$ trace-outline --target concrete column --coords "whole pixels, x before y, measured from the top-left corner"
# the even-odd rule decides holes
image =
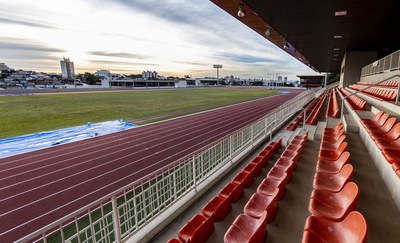
[[[363,67],[375,61],[377,57],[377,52],[373,51],[347,51],[342,61],[341,69],[340,82],[341,86],[347,87],[349,85],[356,83],[360,80],[362,67]]]

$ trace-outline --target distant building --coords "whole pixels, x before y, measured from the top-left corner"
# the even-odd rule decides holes
[[[97,75],[95,76],[100,77],[101,81],[101,86],[104,87],[108,87],[106,88],[110,87],[110,82],[112,79],[112,73],[111,75],[110,71],[106,70],[100,70],[96,71],[94,75]]]
[[[317,87],[322,87],[324,83],[325,77],[325,75],[298,75],[296,76],[300,78],[300,86],[308,88]]]
[[[146,70],[148,71],[143,71],[142,74],[142,78],[146,80],[149,79],[155,79],[159,76],[158,75],[156,71],[151,72],[153,71],[150,71]]]
[[[75,78],[75,76],[74,63],[69,60],[71,59],[64,57],[60,62],[62,74],[62,78],[65,79],[71,79]]]
[[[10,68],[4,63],[0,63],[0,71],[10,70]]]

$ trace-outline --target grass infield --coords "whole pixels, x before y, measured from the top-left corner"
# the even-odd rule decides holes
[[[254,99],[276,94],[276,91],[264,89],[249,89],[206,88],[202,89],[162,90],[121,92],[80,93],[16,96],[6,96],[0,97],[0,138],[3,138],[56,129],[98,122],[120,119],[127,121],[135,120],[153,116],[201,107],[205,110],[210,108],[210,106],[231,102],[240,102]]]

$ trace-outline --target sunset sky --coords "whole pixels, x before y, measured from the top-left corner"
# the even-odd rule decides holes
[[[313,74],[313,71],[225,12],[208,0],[80,0],[56,1],[44,0],[26,1],[16,0],[10,1],[0,0],[0,60],[11,68],[60,73],[60,61],[64,55],[74,62],[77,73],[88,71],[93,72],[99,69],[105,69],[119,73],[140,73],[144,70],[154,70],[163,76],[173,75],[182,76],[187,74],[195,77],[216,76],[211,64],[222,64],[221,76],[233,75],[245,78],[266,78],[267,73],[279,73],[293,80],[296,74]]]

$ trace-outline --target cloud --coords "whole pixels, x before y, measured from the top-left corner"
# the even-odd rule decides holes
[[[66,51],[61,49],[50,47],[43,43],[38,43],[33,40],[16,38],[2,38],[0,41],[0,49],[5,50],[27,51],[37,52],[54,53],[61,53]]]
[[[149,59],[150,57],[145,55],[135,54],[123,52],[115,52],[97,51],[89,51],[91,52],[87,52],[87,54],[92,55],[100,56],[113,57],[125,58],[142,59]]]
[[[115,3],[123,5],[140,11],[148,13],[161,19],[167,20],[175,23],[187,25],[192,25],[194,24],[199,25],[207,19],[209,7],[209,3],[206,1],[199,1],[193,0],[188,3],[188,1],[180,0],[163,0],[161,4],[159,0],[114,0]],[[199,13],[203,13],[202,17]]]
[[[2,17],[0,17],[0,23],[11,24],[17,25],[21,25],[29,27],[43,28],[54,29],[56,28],[53,26],[48,25],[40,23],[37,23],[29,21],[18,19],[19,20],[13,19]]]
[[[86,62],[97,64],[103,65],[124,66],[128,66],[136,65],[143,66],[147,65],[152,66],[157,66],[160,64],[150,63],[132,62],[117,61],[103,60],[89,60]]]
[[[242,55],[230,53],[223,53],[215,55],[217,56],[235,61],[239,62],[248,63],[259,63],[264,62],[269,63],[273,61],[272,59],[268,58],[261,57],[257,56],[247,55]]]

